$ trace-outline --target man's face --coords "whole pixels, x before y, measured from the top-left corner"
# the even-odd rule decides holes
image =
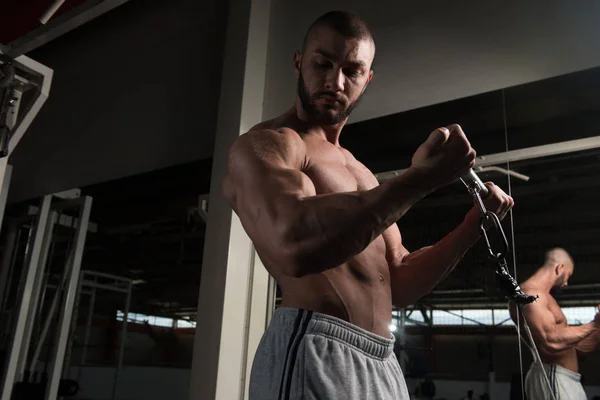
[[[555,283],[554,288],[558,289],[566,287],[568,285],[568,281],[571,276],[573,273],[573,268],[569,266],[564,266],[562,270],[559,274],[557,278]]]
[[[295,67],[298,80],[297,89],[301,104],[309,119],[316,123],[326,125],[334,125],[346,120],[358,103],[372,77],[373,72],[370,68],[374,57],[374,44],[369,40],[348,39],[328,28],[319,28],[309,37],[303,54],[295,53]]]

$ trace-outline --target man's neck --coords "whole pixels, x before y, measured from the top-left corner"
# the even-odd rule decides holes
[[[556,281],[552,271],[545,268],[542,268],[532,275],[526,282],[537,289],[542,290],[548,293],[552,290],[554,286]]]
[[[337,124],[333,125],[323,125],[311,122],[309,118],[298,100],[295,105],[295,106],[285,114],[292,116],[295,120],[300,130],[308,134],[319,136],[331,143],[339,147],[339,140],[342,130],[346,123],[347,119],[345,119]]]

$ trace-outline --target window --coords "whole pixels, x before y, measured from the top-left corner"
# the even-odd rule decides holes
[[[432,319],[433,325],[443,326],[470,325],[484,325],[488,326],[497,325],[515,325],[510,317],[508,309],[467,309],[445,310],[434,309],[426,312]],[[589,306],[590,307],[563,307],[562,309],[568,321],[569,325],[578,325],[593,321],[597,308]],[[419,310],[415,310],[407,314],[407,318],[406,325],[414,325],[419,322],[423,323],[424,319],[422,314]],[[394,312],[392,318],[394,324],[399,325],[400,312]]]
[[[146,321],[151,325],[157,326],[172,327],[174,322],[172,318],[161,317],[142,314],[136,313],[128,313],[127,318],[127,322],[140,323],[145,323]],[[118,309],[117,314],[117,321],[123,321],[124,313]]]

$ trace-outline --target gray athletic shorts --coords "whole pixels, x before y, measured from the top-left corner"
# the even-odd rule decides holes
[[[529,400],[587,400],[586,394],[581,384],[581,375],[562,367],[551,364],[546,364],[532,363],[525,380],[525,390]],[[545,372],[547,379],[544,376]]]
[[[337,318],[310,311],[281,307],[276,310],[268,328],[262,338],[253,361],[249,389],[249,399],[254,400],[296,399],[393,400],[408,400],[409,396],[403,375],[393,351],[394,339],[381,337]]]

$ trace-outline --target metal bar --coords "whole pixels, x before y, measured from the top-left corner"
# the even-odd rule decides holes
[[[81,189],[77,188],[73,188],[75,189],[66,190],[61,192],[57,192],[53,193],[54,196],[63,199],[67,199],[80,198],[81,196]]]
[[[8,128],[11,130],[13,129],[17,122],[23,95],[22,91],[18,89],[13,89],[10,97],[14,99],[12,103],[11,109],[6,115],[6,120],[5,122]]]
[[[60,379],[64,360],[66,345],[69,338],[68,335],[73,309],[74,302],[80,273],[80,268],[87,232],[88,224],[92,203],[92,197],[86,196],[83,206],[80,211],[79,216],[80,225],[77,227],[74,246],[72,252],[72,261],[69,273],[69,279],[64,298],[59,318],[57,337],[53,360],[50,370],[49,378],[45,398],[47,400],[55,400],[57,396]]]
[[[88,310],[88,314],[86,320],[86,324],[84,336],[84,341],[83,348],[81,354],[80,364],[81,366],[85,365],[86,361],[87,352],[87,348],[89,341],[91,327],[93,318],[93,314],[95,303],[96,293],[96,289],[93,288],[91,292],[89,301]]]
[[[71,228],[76,228],[78,223],[77,219],[67,215],[61,213],[59,217],[58,223],[59,225]],[[97,223],[89,222],[88,225],[88,232],[97,233],[98,229],[97,227]],[[27,215],[36,215],[38,210],[37,206],[29,206],[27,209]]]
[[[475,167],[482,167],[505,163],[532,159],[593,149],[600,148],[600,136],[594,136],[588,138],[566,141],[544,145],[525,148],[482,156],[476,158]],[[402,174],[406,169],[400,169],[374,174],[380,182],[382,182]]]
[[[84,286],[93,290],[98,289],[103,289],[117,292],[126,293],[128,292],[128,289],[124,288],[115,287],[108,285],[104,285],[98,284],[92,281],[85,281],[83,286]],[[56,285],[50,284],[49,283],[48,288],[56,289]],[[93,292],[91,291],[85,291],[85,290],[81,293],[89,295]]]
[[[16,285],[15,302],[10,310],[6,323],[7,327],[5,336],[0,344],[0,346],[7,348],[7,343],[12,337],[14,333],[14,328],[13,321],[18,314],[19,300],[22,297],[25,283],[26,269],[24,268],[17,272],[15,266],[17,259],[17,254],[21,249],[17,246],[11,262],[11,268],[8,279],[8,288],[5,294],[4,302],[8,311],[8,300],[12,291]],[[26,229],[27,231],[27,240],[24,252],[33,245],[35,228],[35,223],[33,220]],[[18,273],[19,277],[15,280],[14,276]],[[19,233],[19,238],[23,229],[22,231],[20,228]],[[17,242],[19,245],[20,241],[18,238]]]
[[[25,330],[23,334],[23,343],[20,356],[17,377],[20,381],[23,379],[29,353],[29,349],[34,325],[37,314],[40,297],[49,251],[53,240],[54,226],[58,218],[57,212],[51,212],[51,217],[49,223],[47,223],[43,238],[41,253],[36,265],[31,265],[30,268],[36,268],[36,275],[31,295],[31,299],[29,307],[28,317]]]
[[[12,176],[12,166],[7,163],[8,158],[6,157],[0,160],[0,178],[1,182],[0,187],[0,232],[2,228],[3,218],[5,213],[5,209],[11,180]]]
[[[34,102],[20,122],[13,130],[9,144],[8,155],[10,156],[35,117],[47,99],[49,95],[50,88],[53,74],[53,70],[25,56],[21,56],[13,60],[21,65],[18,67],[23,67],[42,77],[42,85],[38,89],[37,96]]]
[[[129,290],[126,297],[125,308],[123,314],[123,319],[121,323],[121,335],[120,339],[119,352],[115,372],[113,384],[113,389],[112,393],[111,400],[115,400],[116,398],[118,386],[118,380],[120,372],[122,368],[123,360],[123,356],[125,345],[127,333],[127,319],[129,311],[131,300],[131,294],[132,286],[131,281],[129,285]]]
[[[0,187],[0,229],[1,231],[10,184],[12,176],[12,166],[8,164],[8,156],[0,160],[0,178],[1,182]],[[12,110],[9,111],[6,117],[6,126],[12,131],[16,124],[22,97],[22,93],[16,89],[13,95],[15,99],[14,105],[12,106]],[[4,121],[0,121],[1,126]],[[11,137],[9,144],[12,139]]]
[[[17,39],[5,46],[6,53],[13,57],[17,55],[25,54],[88,22],[101,15],[127,2],[129,0],[88,0],[81,5],[54,18],[49,23],[42,26]]]
[[[423,326],[429,326],[431,325],[426,322],[412,319],[407,317],[406,320],[408,322],[416,325]]]
[[[5,280],[6,284],[2,286],[5,290],[0,293],[0,326],[2,327],[2,331],[0,331],[0,348],[6,348],[6,345],[12,332],[12,321],[14,313],[14,310],[8,311],[8,306],[7,304],[11,287],[16,259],[16,255],[19,249],[19,243],[22,232],[22,228],[15,222],[13,226],[16,230],[16,236],[11,240],[13,243],[12,247],[7,243],[5,250],[5,262],[3,262],[3,266],[2,273],[5,274]],[[11,248],[10,252],[7,251],[10,246]]]
[[[40,295],[40,301],[38,306],[38,310],[35,319],[38,323],[34,327],[35,337],[38,338],[42,328],[41,323],[43,319],[43,314],[46,297],[48,286],[48,281],[50,274],[45,274],[43,279],[42,288]]]
[[[129,284],[131,281],[131,279],[106,273],[96,271],[88,270],[83,270],[85,271],[81,271],[86,275],[89,275],[111,279],[123,281],[124,283]]]
[[[276,300],[276,295],[277,283],[275,279],[271,276],[269,276],[268,293],[267,301],[266,322],[265,331],[269,325],[275,310]]]
[[[77,325],[77,321],[79,314],[79,310],[81,295],[82,287],[81,272],[79,276],[76,289],[71,320],[68,333],[68,339],[65,351],[63,366],[63,370],[60,376],[70,377],[70,370],[71,358],[75,332]]]
[[[2,263],[0,267],[0,312],[4,311],[5,294],[10,286],[8,278],[13,267],[13,262],[18,233],[19,229],[16,223],[10,223],[8,229],[9,229],[6,236],[2,258]]]
[[[26,56],[20,56],[13,59],[13,63],[15,67],[16,71],[15,77],[23,82],[28,81],[19,77],[20,73],[18,70],[22,70],[27,74],[31,75],[30,79],[28,80],[31,84],[36,85],[40,84],[44,79],[47,76],[48,72],[52,73],[52,69],[51,69],[40,63]]]
[[[511,317],[507,318],[498,323],[497,324],[493,323],[493,326],[500,326],[506,322],[510,321],[511,320],[513,319],[509,318]]]
[[[65,265],[65,270],[59,287],[55,287],[54,285],[48,284],[47,287],[56,289],[54,297],[50,307],[46,321],[41,332],[35,352],[30,365],[30,369],[31,371],[35,370],[38,361],[47,335],[51,325],[54,314],[58,305],[59,300],[61,295],[62,289],[66,281],[67,273],[67,268],[71,263],[72,255],[70,255]]]
[[[39,19],[40,22],[45,25],[65,2],[65,0],[54,0],[54,1],[50,6],[42,15]]]
[[[25,283],[15,327],[13,340],[9,355],[7,359],[2,391],[1,399],[11,399],[13,388],[16,381],[20,355],[23,342],[23,336],[26,326],[33,287],[36,274],[36,267],[39,267],[39,258],[41,251],[46,226],[50,212],[52,196],[45,196],[42,201],[41,210],[37,218],[36,229],[33,244],[31,248],[30,262],[25,273]]]
[[[425,323],[426,323],[429,325],[433,324],[432,323],[432,319],[433,313],[431,317],[431,319],[429,315],[427,315],[427,311],[426,307],[422,304],[421,303],[418,307],[418,308],[421,313]]]
[[[129,289],[111,286],[109,285],[99,284],[92,281],[84,281],[83,283],[86,288],[104,289],[107,290],[119,292],[123,293],[127,293]]]
[[[407,367],[408,357],[405,347],[406,347],[406,332],[405,330],[407,317],[406,308],[402,308],[400,312],[401,314],[399,319],[400,323],[399,341],[400,349],[400,356],[398,360],[402,370],[406,371]]]

